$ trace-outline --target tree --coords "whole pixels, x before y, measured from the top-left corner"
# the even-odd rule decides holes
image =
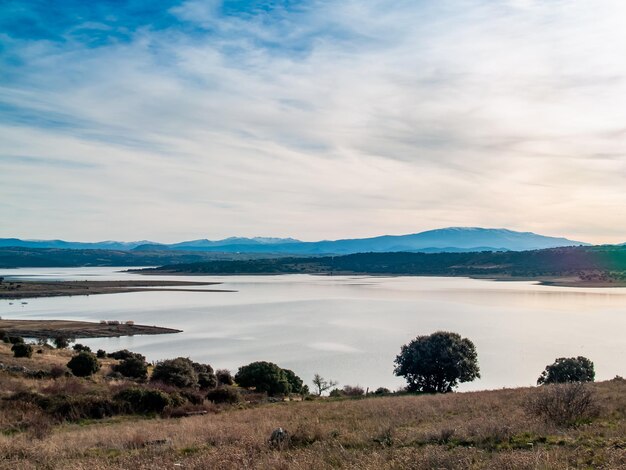
[[[232,376],[230,371],[226,369],[218,369],[216,372],[216,376],[217,380],[220,385],[227,385],[231,386],[234,384],[234,380]]]
[[[427,336],[419,336],[406,345],[402,346],[400,354],[396,357],[394,374],[398,376],[403,376],[407,381],[409,391],[416,391],[430,393],[444,393],[451,392],[459,383],[468,382],[480,377],[477,355],[474,344],[468,338],[462,338],[458,333],[439,331]]]
[[[57,349],[63,349],[67,348],[72,340],[68,338],[62,336],[58,336],[53,339],[53,343]]]
[[[302,379],[298,376],[291,370],[287,369],[282,369],[285,375],[290,386],[291,393],[302,394],[304,390],[304,384]]]
[[[97,372],[100,368],[100,365],[96,357],[93,353],[85,351],[81,351],[70,360],[67,364],[67,366],[76,377],[85,377],[90,376]]]
[[[158,363],[155,367],[151,377],[151,381],[158,381],[181,388],[194,387],[198,384],[198,376],[193,366],[193,362],[189,358],[180,357],[175,359],[165,360]]]
[[[215,388],[217,385],[217,379],[213,369],[210,365],[197,363],[194,362],[192,365],[197,374],[198,378],[198,386],[202,389],[206,389]]]
[[[567,358],[557,358],[553,364],[547,366],[540,376],[537,381],[538,385],[557,383],[576,382],[593,382],[595,378],[595,372],[593,362],[587,358],[582,356]]]
[[[23,343],[16,343],[12,346],[11,350],[14,354],[14,358],[20,358],[24,357],[29,358],[32,356],[33,349],[31,345]]]
[[[323,392],[324,392],[338,385],[338,382],[332,380],[328,380],[328,381],[318,374],[316,373],[314,377],[312,382],[315,388],[315,392],[317,396],[321,396]]]
[[[234,379],[241,387],[254,388],[259,392],[265,392],[270,396],[290,393],[291,387],[285,371],[275,364],[270,362],[260,361],[240,367]]]
[[[148,371],[147,365],[145,361],[141,355],[135,355],[121,361],[117,364],[112,367],[112,370],[121,374],[126,377],[140,379],[146,379]]]

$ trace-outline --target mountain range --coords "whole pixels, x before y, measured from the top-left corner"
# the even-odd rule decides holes
[[[518,232],[505,229],[496,229],[472,227],[451,227],[404,235],[386,235],[370,238],[329,240],[306,242],[290,238],[257,237],[253,238],[233,237],[214,241],[206,239],[194,240],[170,244],[163,244],[147,241],[124,242],[114,241],[92,242],[71,242],[60,240],[23,240],[15,238],[0,239],[0,247],[76,249],[94,249],[128,251],[182,251],[232,253],[272,253],[276,254],[305,255],[347,254],[365,252],[423,252],[427,253],[442,252],[511,251],[519,251],[590,244],[565,238],[544,236],[530,232]]]

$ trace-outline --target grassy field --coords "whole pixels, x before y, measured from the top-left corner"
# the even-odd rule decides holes
[[[529,404],[537,401],[550,387],[514,389],[430,396],[392,396],[355,399],[321,399],[272,403],[264,401],[229,406],[204,403],[200,408],[209,414],[179,418],[119,416],[97,420],[53,421],[29,404],[6,399],[17,391],[60,395],[105,393],[108,389],[125,386],[118,381],[108,381],[103,377],[114,360],[106,359],[99,374],[91,379],[64,377],[56,379],[31,379],[16,373],[0,371],[0,469],[119,469],[194,468],[324,469],[329,468],[382,469],[408,468],[415,469],[615,469],[626,468],[626,381],[618,379],[590,385],[595,412],[571,425],[558,425],[529,412]],[[71,355],[70,351],[45,350],[29,359],[11,359],[7,345],[0,345],[0,363],[17,364],[33,369],[65,364]],[[279,448],[270,445],[268,439],[272,430],[280,426],[290,432],[290,441]]]

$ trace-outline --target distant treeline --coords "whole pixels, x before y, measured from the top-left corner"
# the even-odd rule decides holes
[[[517,252],[429,253],[363,253],[340,256],[333,256],[314,258],[299,258],[291,257],[271,259],[216,261],[167,265],[152,270],[158,272],[202,274],[279,274],[302,273],[325,274],[370,274],[471,276],[486,275],[525,277],[577,275],[584,279],[601,279],[603,275],[615,278],[626,278],[626,246],[596,246],[594,247],[573,247]]]
[[[277,257],[281,255],[272,255],[200,252],[180,251],[145,251],[141,250],[133,251],[94,249],[27,248],[23,247],[0,247],[0,268],[35,267],[72,267],[95,266],[158,266],[166,264],[198,262],[212,260],[257,258],[263,256]]]

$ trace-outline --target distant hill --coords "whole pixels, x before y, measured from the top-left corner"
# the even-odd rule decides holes
[[[70,242],[59,240],[34,240],[0,239],[0,247],[51,248],[78,249],[94,249],[150,251],[164,251],[168,250],[202,252],[245,253],[254,253],[300,255],[347,254],[365,252],[431,252],[519,251],[588,244],[563,238],[545,236],[529,232],[519,232],[503,229],[453,227],[406,235],[385,235],[371,238],[330,240],[311,242],[305,242],[290,238],[270,238],[262,237],[248,238],[234,237],[213,241],[206,239],[187,241],[171,244],[160,244],[148,241],[126,242],[109,241],[92,243]]]
[[[151,270],[156,273],[195,274],[290,274],[297,273],[320,274],[424,275],[429,276],[486,276],[528,278],[572,276],[587,281],[626,282],[626,247],[614,246],[582,246],[578,247],[566,247],[526,251],[452,253],[412,253],[402,252],[380,253],[362,253],[339,256],[313,257],[289,257],[270,259],[216,261],[165,266]]]

